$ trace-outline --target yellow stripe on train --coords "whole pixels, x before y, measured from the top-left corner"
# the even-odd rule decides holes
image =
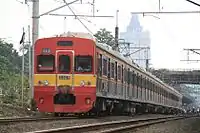
[[[58,75],[54,74],[35,74],[34,77],[34,86],[43,85],[44,82],[48,82],[48,86],[55,86],[57,83],[57,86],[62,85],[70,85],[71,87],[72,83],[72,74],[56,74]],[[84,82],[86,87],[87,86],[96,86],[96,75],[90,74],[74,74],[74,86],[80,86],[82,82],[83,80]],[[57,79],[56,77],[57,75]]]

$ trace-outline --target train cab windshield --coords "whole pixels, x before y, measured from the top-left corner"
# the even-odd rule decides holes
[[[50,72],[54,71],[54,63],[55,57],[52,55],[38,55],[37,60],[38,60],[37,64],[38,62],[37,67],[39,72]]]
[[[92,72],[92,56],[79,56],[81,55],[75,57],[75,71],[78,72]]]
[[[62,72],[70,72],[70,63],[71,65],[70,61],[70,57],[67,55],[60,55],[59,58],[59,71]]]

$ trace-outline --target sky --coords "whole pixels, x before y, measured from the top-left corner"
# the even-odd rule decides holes
[[[183,48],[200,48],[200,42],[199,38],[200,32],[200,14],[173,14],[167,15],[155,14],[153,15],[160,18],[160,19],[150,16],[145,16],[139,15],[140,22],[144,29],[150,31],[151,43],[151,61],[150,59],[151,67],[157,68],[182,69],[200,69],[200,63],[195,62],[191,63],[183,62],[179,61],[182,60],[187,59],[186,52],[187,51],[183,51]],[[0,15],[1,19],[0,24],[0,37],[14,44],[14,46],[17,50],[19,47],[19,42],[21,38],[22,32],[23,26],[27,32],[27,27],[31,22],[31,1],[28,6],[19,2],[21,0],[0,0]],[[119,10],[119,16],[118,20],[120,33],[126,31],[126,27],[129,23],[131,16],[131,12],[142,11],[158,11],[158,0],[95,0],[95,15],[110,15],[115,16],[117,10]],[[47,16],[42,16],[40,19],[39,34],[39,38],[52,36],[58,34],[69,31],[88,32],[80,23],[78,20],[73,17],[67,17],[64,22],[64,17],[52,16]],[[105,28],[110,31],[114,32],[114,30],[116,23],[116,17],[112,18],[81,18],[80,20],[94,33],[101,28]],[[168,11],[199,10],[199,7],[196,6],[183,0],[161,0],[162,11]],[[57,7],[63,5],[62,0],[40,0],[40,14],[41,14]],[[76,14],[85,14],[92,15],[92,6],[88,4],[78,4],[72,4],[70,6]],[[54,12],[52,13],[68,14],[72,14],[70,10],[66,7]],[[191,52],[191,59],[200,59],[200,55],[192,54]],[[91,0],[81,0],[85,3],[93,1]],[[195,2],[200,3],[200,0],[194,0]],[[73,0],[67,0],[68,3]]]

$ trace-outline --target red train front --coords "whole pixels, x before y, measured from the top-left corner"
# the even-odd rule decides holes
[[[37,104],[37,106],[40,112],[76,113],[80,113],[87,112],[92,109],[94,103],[96,99],[96,79],[95,56],[95,50],[96,46],[94,41],[88,37],[88,39],[79,37],[75,37],[75,35],[68,36],[53,37],[49,38],[45,38],[37,40],[35,47],[34,57],[35,61],[34,68],[34,98]]]

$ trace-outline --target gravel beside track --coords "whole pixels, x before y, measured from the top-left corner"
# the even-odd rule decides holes
[[[102,122],[106,122],[120,120],[126,120],[135,118],[147,118],[160,117],[164,115],[160,115],[150,114],[148,115],[141,115],[133,117],[123,116],[117,116],[101,117],[97,118],[83,119],[72,119],[58,120],[46,121],[28,122],[22,122],[6,125],[0,125],[0,133],[17,133],[28,132],[40,130],[43,130],[56,128],[60,128],[73,126],[87,124],[98,123]]]
[[[48,116],[44,117],[24,117],[14,118],[10,118],[0,119],[0,125],[7,124],[7,125],[12,123],[13,125],[13,123],[26,122],[42,121],[59,120],[66,119],[70,120],[68,119],[73,119],[77,117],[49,117],[51,116],[47,117]]]
[[[8,104],[2,104],[1,102],[0,107],[0,118],[11,117],[22,117],[29,116],[33,115],[33,112],[32,112],[20,107],[15,107],[14,105]]]
[[[200,118],[198,117],[193,117],[195,118],[180,119],[182,120],[171,121],[158,124],[147,126],[149,127],[141,128],[137,128],[137,129],[133,131],[125,132],[126,133],[200,133]]]

